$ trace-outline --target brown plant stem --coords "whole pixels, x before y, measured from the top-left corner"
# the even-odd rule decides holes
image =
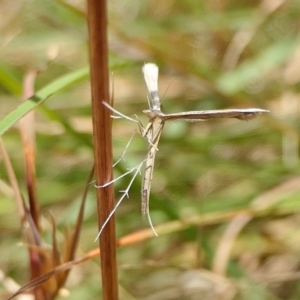
[[[89,34],[90,64],[92,103],[93,132],[96,184],[101,185],[112,180],[112,148],[111,125],[110,111],[103,105],[103,101],[109,103],[109,84],[108,61],[107,22],[107,9],[105,0],[88,0],[88,14],[87,14]],[[117,271],[116,258],[115,220],[113,216],[106,226],[100,237],[101,263],[102,276],[103,300],[111,300],[118,299]],[[113,184],[104,188],[96,189],[97,195],[98,221],[99,229],[114,207],[114,193]]]

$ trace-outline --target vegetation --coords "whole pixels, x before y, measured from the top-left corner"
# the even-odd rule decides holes
[[[168,113],[195,110],[256,107],[270,110],[270,114],[260,116],[248,122],[236,120],[214,120],[199,123],[169,122],[165,125],[156,159],[150,199],[150,210],[153,224],[160,237],[154,236],[146,219],[140,215],[141,176],[137,176],[129,192],[129,199],[125,198],[116,212],[117,249],[120,299],[299,299],[300,236],[299,231],[300,191],[299,152],[299,97],[300,67],[299,44],[299,1],[174,1],[109,1],[109,63],[111,90],[115,109],[131,117],[137,116],[145,126],[148,120],[141,111],[148,108],[147,95],[141,69],[145,62],[155,62],[160,68],[159,89],[164,111]],[[0,107],[1,159],[4,167],[0,169],[1,297],[7,298],[21,286],[67,261],[80,260],[65,266],[64,272],[54,272],[56,280],[43,281],[43,291],[49,293],[49,299],[62,299],[69,295],[71,299],[95,299],[101,296],[98,244],[93,242],[98,232],[96,193],[89,177],[94,164],[88,41],[85,3],[81,1],[4,1],[0,2],[1,20]],[[114,169],[115,179],[141,162],[147,154],[147,142],[136,133],[124,156]],[[138,130],[137,124],[124,119],[114,119],[112,128],[114,162],[121,156],[134,131]],[[119,191],[126,189],[132,177],[128,175],[115,183],[116,201],[120,196]],[[34,265],[37,253],[45,261],[40,270]],[[32,232],[32,220],[42,235]],[[21,124],[18,120],[30,111]],[[36,294],[36,299],[45,299]]]

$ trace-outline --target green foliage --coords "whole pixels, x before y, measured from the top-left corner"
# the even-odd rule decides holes
[[[216,295],[205,296],[207,286],[224,291],[222,299],[298,299],[300,292],[296,275],[300,264],[299,217],[300,206],[299,141],[299,95],[300,67],[298,30],[300,7],[297,0],[283,2],[276,7],[275,1],[125,1],[109,1],[109,24],[111,81],[114,93],[114,108],[129,116],[137,115],[145,126],[147,122],[141,111],[148,107],[141,69],[144,62],[156,62],[160,67],[159,90],[165,112],[242,107],[257,107],[270,109],[271,113],[247,122],[236,120],[215,120],[190,124],[170,122],[165,125],[156,159],[150,202],[150,209],[154,226],[166,231],[161,236],[119,249],[121,298],[148,299],[152,295],[156,299],[192,299],[189,283],[195,278],[196,293],[203,299],[217,299]],[[0,2],[0,10],[5,18],[0,20],[2,30],[0,76],[0,133],[12,162],[22,194],[27,202],[27,195],[21,142],[15,124],[30,111],[35,110],[37,186],[43,231],[48,242],[51,231],[49,211],[55,216],[58,229],[74,224],[87,177],[93,164],[92,133],[86,21],[84,7],[76,6],[75,1],[35,1]],[[7,174],[2,167],[0,213],[1,253],[6,253],[0,260],[1,270],[22,286],[30,279],[24,261],[26,246],[15,247],[22,239]],[[149,226],[140,214],[140,194],[141,178],[137,177],[130,191],[130,198],[123,201],[116,214],[118,238]],[[73,299],[96,298],[101,289],[98,285],[99,268],[94,262],[88,261],[75,268],[67,286]],[[78,256],[96,247],[93,242],[97,232],[95,191],[91,188],[86,206],[86,212],[79,245]],[[147,151],[146,142],[137,135],[128,149],[124,160],[115,167],[115,178],[144,159]],[[125,120],[113,120],[115,161],[121,155],[137,124]],[[38,70],[36,94],[22,103],[23,86],[21,82],[30,70]],[[232,227],[243,212],[252,216],[235,235]],[[117,199],[130,181],[130,175],[115,183]],[[233,245],[227,257],[224,239]],[[206,268],[205,273],[191,273],[202,268]],[[221,268],[221,277],[212,273]]]

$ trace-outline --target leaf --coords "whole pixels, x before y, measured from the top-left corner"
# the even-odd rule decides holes
[[[34,95],[27,100],[6,116],[0,121],[0,135],[2,135],[13,125],[25,115],[32,110],[49,98],[50,96],[63,90],[74,84],[82,81],[88,77],[89,73],[88,68],[83,68],[81,69],[61,77],[46,86],[40,90]]]
[[[261,80],[268,73],[272,71],[277,68],[287,60],[288,60],[295,48],[296,44],[295,39],[291,40],[289,39],[285,39],[281,41],[281,42],[271,46],[263,51],[256,57],[245,62],[241,64],[235,69],[226,73],[226,72],[218,79],[216,83],[221,90],[226,93],[231,94],[238,92],[243,89],[249,84],[257,80]]]

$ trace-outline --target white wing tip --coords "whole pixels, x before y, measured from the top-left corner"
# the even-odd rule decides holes
[[[158,72],[158,66],[154,63],[148,63],[144,64],[144,65],[142,69],[144,74],[148,72]]]

